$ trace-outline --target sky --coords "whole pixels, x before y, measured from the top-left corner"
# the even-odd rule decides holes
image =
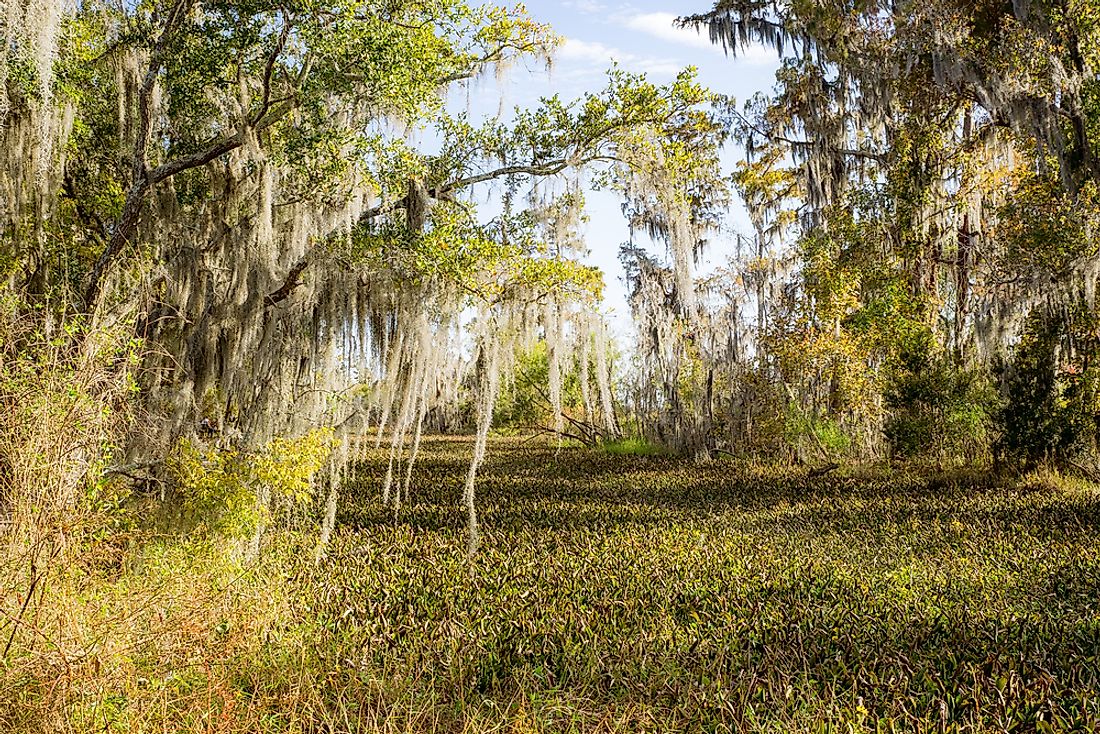
[[[512,67],[502,78],[483,80],[451,102],[467,106],[473,116],[491,116],[515,107],[537,106],[540,97],[560,94],[563,100],[577,98],[587,91],[597,91],[605,85],[606,73],[614,61],[628,71],[643,72],[655,83],[670,82],[680,70],[689,65],[697,67],[700,82],[714,91],[734,97],[740,104],[757,92],[771,90],[778,63],[772,51],[755,47],[734,59],[712,44],[706,34],[673,26],[676,15],[704,12],[711,7],[711,0],[606,2],[599,0],[529,0],[525,4],[532,18],[550,24],[563,41],[549,70],[536,60]],[[587,261],[603,270],[606,284],[604,308],[617,339],[627,341],[632,331],[621,264],[618,259],[619,246],[630,238],[617,195],[606,192],[586,192],[589,221],[584,231],[590,254]],[[723,231],[714,236],[699,272],[725,262],[732,252],[736,232],[749,233],[749,224],[742,206],[734,204]],[[731,171],[741,152],[732,148],[723,155],[723,166]]]

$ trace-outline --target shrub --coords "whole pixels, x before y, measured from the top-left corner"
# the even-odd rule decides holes
[[[927,457],[939,460],[968,460],[990,456],[999,401],[999,397],[988,376],[976,370],[960,366],[947,356],[920,351],[901,354],[901,363],[884,395],[884,400],[889,412],[884,431],[893,455],[908,458]]]
[[[1030,464],[1042,461],[1067,462],[1086,454],[1096,455],[1097,430],[1100,419],[1100,344],[1100,320],[1094,310],[1080,305],[1057,312],[1035,310],[1028,316],[1022,337],[1011,360],[1004,368],[1007,402],[999,414],[1002,436],[997,445],[998,453],[1004,458]]]
[[[204,448],[187,439],[182,439],[167,460],[166,466],[181,498],[185,517],[197,527],[231,537],[247,537],[263,523],[266,503],[257,499],[264,496],[296,502],[307,501],[312,495],[311,479],[326,463],[334,446],[333,429],[317,429],[297,439],[276,438],[257,452],[246,452],[231,448]]]

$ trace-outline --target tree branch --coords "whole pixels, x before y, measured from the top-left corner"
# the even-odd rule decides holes
[[[151,186],[148,175],[147,151],[151,135],[153,92],[164,61],[169,42],[193,0],[176,0],[155,45],[139,92],[138,107],[138,123],[132,156],[132,180],[122,211],[108,242],[91,269],[84,295],[85,308],[92,310],[98,297],[102,278],[114,260],[129,241],[136,227],[145,196]]]
[[[89,310],[93,309],[100,290],[102,278],[132,236],[137,224],[144,199],[150,188],[177,174],[206,164],[229,152],[243,146],[248,127],[241,127],[232,134],[209,143],[202,150],[170,160],[149,171],[145,159],[145,143],[135,153],[135,173],[139,170],[138,163],[140,159],[140,173],[128,193],[122,214],[112,233],[109,243],[100,255],[92,269],[84,296],[85,307]],[[270,106],[266,113],[251,126],[254,132],[259,132],[273,125],[287,115],[296,105],[294,98],[287,98]]]
[[[270,308],[287,299],[297,287],[302,285],[298,278],[308,265],[310,251],[307,251],[306,255],[293,266],[290,269],[283,283],[278,289],[264,297],[264,303],[265,307]]]
[[[570,167],[575,167],[601,160],[610,161],[619,160],[614,156],[594,154],[572,159],[561,158],[541,164],[519,164],[501,167],[490,171],[457,179],[452,182],[428,189],[433,198],[438,198],[456,190],[487,181],[510,175],[548,176],[557,174]]]
[[[441,84],[447,84],[476,77],[486,64],[499,62],[504,58],[504,54],[509,50],[514,51],[518,55],[533,53],[542,45],[533,42],[524,44],[505,43],[471,62],[469,68],[446,76],[441,79]]]
[[[278,58],[282,53],[293,24],[284,15],[283,22],[283,27],[277,42],[266,62],[263,79],[263,97],[261,105],[254,116],[250,121],[253,126],[257,125],[269,111],[271,106],[271,84],[274,68]]]

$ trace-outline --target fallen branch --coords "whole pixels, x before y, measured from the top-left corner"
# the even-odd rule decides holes
[[[839,468],[839,464],[833,462],[810,470],[808,474],[808,478],[817,478],[825,475]]]
[[[550,433],[565,438],[570,438],[578,441],[587,447],[592,447],[598,445],[599,442],[593,441],[584,436],[566,431],[561,431],[547,427],[539,427],[542,433]],[[542,435],[540,433],[535,435]]]

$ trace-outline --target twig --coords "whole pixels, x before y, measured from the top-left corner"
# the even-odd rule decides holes
[[[32,561],[31,568],[31,572],[33,576],[31,583],[19,613],[12,621],[12,629],[2,654],[0,652],[0,659],[6,659],[10,650],[24,614],[25,614],[38,583],[42,576],[37,570],[36,564]]]

